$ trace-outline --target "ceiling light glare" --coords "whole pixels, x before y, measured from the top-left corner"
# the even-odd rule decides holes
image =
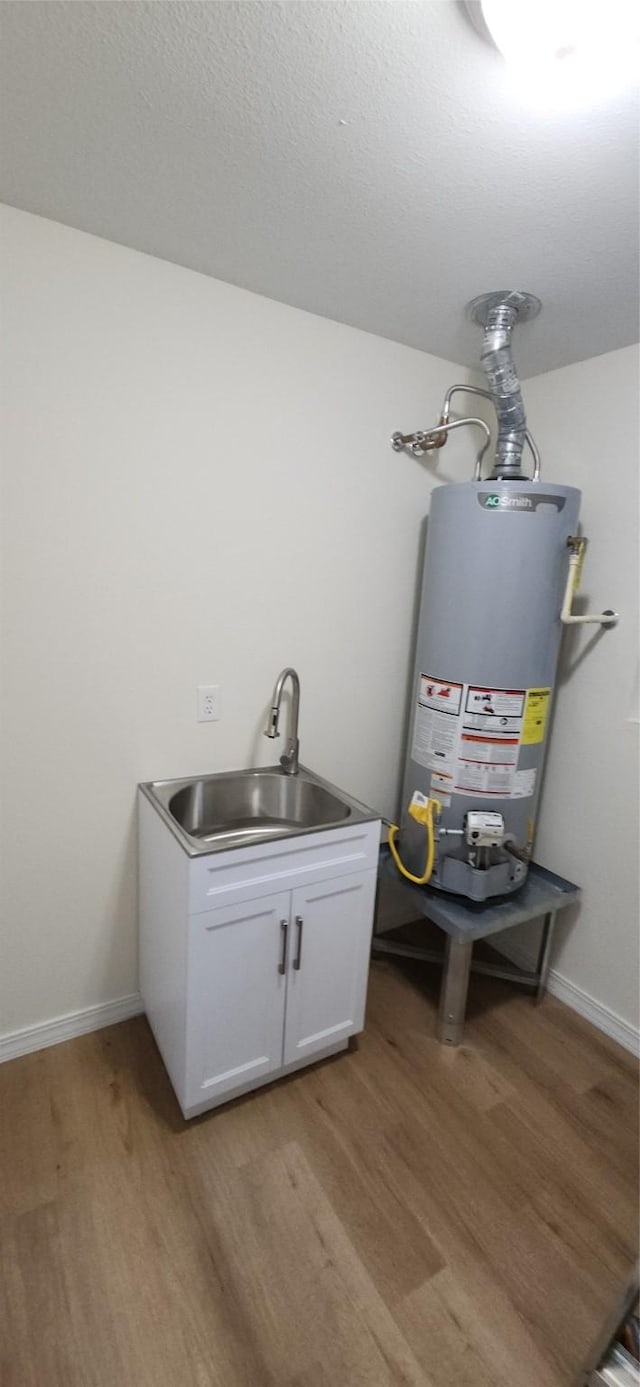
[[[509,65],[518,84],[538,104],[549,106],[573,106],[598,103],[637,81],[640,73],[640,6],[636,0],[481,0],[480,9],[486,29]]]

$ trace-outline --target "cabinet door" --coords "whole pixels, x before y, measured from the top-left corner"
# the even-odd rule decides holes
[[[286,1064],[309,1057],[363,1028],[377,872],[373,870],[295,890],[292,894],[284,1058]]]
[[[187,1053],[187,1103],[188,1107],[209,1101],[282,1067],[286,973],[285,969],[290,901],[288,891],[190,917],[190,939]]]

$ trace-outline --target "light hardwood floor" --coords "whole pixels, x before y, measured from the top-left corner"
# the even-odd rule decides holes
[[[352,1051],[188,1124],[182,1121],[146,1022],[140,1018],[0,1067],[0,1221],[2,1278],[0,1368],[2,1387],[439,1387],[569,1387],[624,1282],[637,1247],[637,1126],[635,1067],[632,1058],[552,998],[536,1011],[528,997],[490,979],[474,978],[465,1046],[447,1051],[433,1040],[437,981],[432,971],[383,962],[372,965],[367,1029]]]

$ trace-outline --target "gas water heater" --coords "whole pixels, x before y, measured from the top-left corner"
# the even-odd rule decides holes
[[[412,705],[404,774],[400,847],[395,826],[390,831],[390,848],[399,870],[410,879],[480,901],[517,890],[525,880],[533,842],[537,799],[547,741],[563,624],[591,622],[612,626],[618,620],[615,612],[574,616],[571,611],[587,540],[577,535],[581,493],[572,487],[541,482],[539,453],[527,428],[521,393],[511,352],[511,327],[538,314],[540,301],[528,293],[501,291],[475,299],[469,307],[472,318],[484,327],[483,362],[489,389],[455,385],[448,391],[439,423],[430,430],[392,437],[394,450],[409,449],[416,457],[444,445],[451,430],[468,424],[485,432],[472,480],[434,488],[429,512],[412,693]],[[498,426],[494,465],[487,480],[482,477],[483,460],[492,436],[483,419],[450,417],[452,395],[462,391],[488,398],[495,408]],[[522,470],[525,447],[531,459],[530,477]]]

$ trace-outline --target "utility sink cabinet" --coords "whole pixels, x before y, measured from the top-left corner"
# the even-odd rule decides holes
[[[139,794],[140,981],[146,1012],[184,1116],[189,1118],[311,1062],[342,1050],[363,1026],[376,887],[381,823],[375,819],[190,857],[143,793]]]

